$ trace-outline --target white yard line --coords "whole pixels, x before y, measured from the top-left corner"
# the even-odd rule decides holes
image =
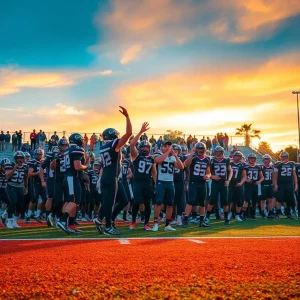
[[[190,239],[187,241],[193,242],[199,244],[203,244],[206,243],[200,240],[194,239]]]
[[[129,240],[127,239],[119,239],[117,240],[121,243],[119,244],[128,245],[126,244],[131,244]]]

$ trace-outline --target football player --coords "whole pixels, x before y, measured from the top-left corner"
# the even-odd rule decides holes
[[[144,211],[145,219],[144,224],[144,228],[146,231],[150,231],[149,221],[151,212],[151,201],[153,193],[152,178],[156,183],[156,166],[154,162],[154,158],[150,155],[151,147],[147,140],[142,140],[139,145],[137,150],[136,145],[141,135],[149,129],[149,124],[144,122],[140,131],[132,140],[130,144],[130,150],[131,158],[133,165],[133,182],[134,204],[132,208],[132,222],[130,225],[131,230],[135,228],[136,218],[140,205],[140,204],[144,204],[145,209]]]
[[[184,165],[175,152],[172,147],[172,143],[169,141],[164,141],[162,148],[162,155],[155,157],[154,161],[157,165],[158,170],[157,175],[156,187],[155,191],[156,197],[156,201],[154,210],[154,225],[152,228],[153,231],[158,231],[159,226],[158,223],[158,218],[161,210],[161,206],[164,200],[166,201],[166,220],[165,231],[173,231],[177,230],[170,225],[171,221],[172,214],[174,201],[175,192],[174,181],[174,168],[182,170],[184,169]]]
[[[272,180],[273,166],[271,162],[271,156],[267,154],[262,157],[263,158],[262,173],[264,177],[264,180],[262,181],[261,188],[261,211],[262,217],[265,217],[274,218],[274,214],[273,210],[274,206],[273,187]],[[266,216],[265,211],[266,202],[267,201],[268,209],[268,213]]]
[[[293,216],[290,209],[295,206],[294,194],[298,189],[298,185],[296,172],[294,163],[289,161],[289,154],[286,152],[282,152],[280,155],[280,161],[274,164],[273,180],[274,190],[277,194],[276,201],[277,201],[276,205],[277,217],[279,217],[280,213],[280,208],[281,204],[286,203],[285,211],[285,215],[289,218],[293,218]]]
[[[88,168],[87,173],[89,177],[90,184],[89,195],[90,210],[89,211],[89,218],[92,219],[96,217],[98,215],[101,202],[101,194],[99,194],[97,187],[97,183],[99,179],[99,175],[101,170],[101,166],[99,162],[95,161],[93,165]]]
[[[182,215],[184,211],[185,207],[184,189],[185,185],[185,169],[181,170],[176,168],[174,170],[174,177],[175,195],[174,199],[173,216],[174,221],[171,224],[182,225]],[[181,155],[181,148],[178,144],[173,144],[172,147],[174,151],[182,162],[184,165],[184,161],[187,159],[186,155]]]
[[[106,218],[106,227],[103,234],[110,235],[114,235],[119,234],[117,230],[114,227],[113,221],[122,210],[126,206],[128,202],[125,192],[124,187],[120,181],[117,180],[120,172],[120,162],[121,158],[120,151],[132,134],[132,127],[128,112],[124,107],[119,107],[121,108],[120,112],[126,117],[126,133],[119,139],[119,134],[115,129],[111,128],[104,130],[103,135],[103,144],[100,148],[100,154],[103,166],[103,171],[101,179],[101,191],[103,203],[101,207],[99,217],[94,219],[93,221],[100,233],[102,232],[102,219]],[[116,195],[118,199],[117,205],[115,205]]]
[[[248,155],[248,164],[243,168],[245,169],[247,178],[245,184],[245,200],[243,206],[243,217],[246,218],[246,214],[248,209],[249,203],[251,206],[251,211],[250,215],[252,219],[255,219],[256,206],[259,202],[258,190],[258,186],[261,184],[264,179],[262,171],[260,166],[256,164],[256,156],[253,152]]]
[[[37,148],[34,152],[34,159],[27,161],[28,167],[28,176],[31,181],[30,189],[31,187],[30,195],[31,197],[26,217],[26,223],[29,223],[35,209],[37,203],[37,211],[35,217],[37,222],[42,223],[41,213],[44,208],[47,198],[47,194],[46,187],[42,185],[40,174],[40,168],[43,161],[43,150]]]
[[[62,210],[64,199],[64,190],[63,183],[66,169],[64,152],[68,151],[69,146],[69,142],[64,138],[63,138],[58,141],[58,152],[56,152],[54,147],[52,147],[53,154],[53,158],[50,164],[50,168],[54,173],[54,199],[53,203],[52,214],[48,219],[52,226],[54,220],[58,221],[62,217],[62,213],[66,211]]]
[[[229,207],[228,202],[228,187],[232,178],[233,173],[230,164],[230,159],[224,157],[224,149],[220,146],[216,146],[214,151],[216,156],[211,160],[210,165],[212,183],[211,186],[211,198],[208,205],[207,210],[206,218],[208,222],[213,206],[217,204],[220,194],[221,205],[224,209],[225,225],[229,225],[230,223],[228,216]]]
[[[64,182],[64,195],[66,195],[64,210],[63,215],[60,220],[57,224],[58,227],[67,233],[81,233],[82,231],[78,229],[75,225],[75,221],[76,211],[80,204],[81,198],[81,189],[80,178],[89,165],[89,158],[87,154],[85,157],[85,152],[83,148],[83,137],[77,133],[72,133],[69,138],[69,146],[68,150],[64,152],[65,171]]]
[[[207,180],[211,177],[210,168],[210,159],[206,155],[206,147],[204,143],[197,143],[184,163],[184,164],[188,169],[189,178],[188,183],[188,192],[187,203],[185,209],[185,211],[182,216],[183,219],[182,224],[185,228],[188,224],[188,218],[192,210],[192,206],[200,206],[199,210],[200,216],[200,220],[199,227],[208,227],[208,224],[204,221],[205,209],[205,203],[207,195]]]
[[[7,192],[9,200],[9,204],[7,208],[8,219],[7,222],[7,228],[11,229],[21,227],[17,223],[18,216],[17,218],[18,213],[22,211],[22,208],[24,200],[24,194],[26,194],[28,190],[28,168],[26,164],[24,164],[25,156],[23,152],[17,151],[14,155],[14,162],[5,164],[5,172],[7,181]],[[14,218],[12,217],[15,213]]]
[[[50,222],[49,217],[52,207],[52,203],[54,192],[54,173],[52,169],[51,171],[50,164],[53,158],[55,152],[58,152],[58,148],[53,146],[51,150],[54,152],[48,152],[45,156],[45,160],[42,163],[40,167],[39,174],[42,185],[42,187],[47,188],[48,198],[45,205],[46,213],[46,218],[47,224],[49,227],[54,225]],[[46,173],[46,177],[45,179],[45,175]]]
[[[1,220],[3,225],[6,226],[7,220],[7,210],[6,210],[9,203],[9,202],[6,190],[7,186],[7,181],[5,173],[5,164],[6,164],[10,163],[9,159],[4,158],[4,159],[1,160],[0,165],[0,199],[1,207],[3,210],[3,212],[1,216]]]
[[[229,185],[229,195],[228,195],[230,206],[235,204],[235,220],[239,222],[243,221],[240,216],[241,210],[242,204],[243,206],[244,194],[244,184],[247,178],[246,175],[246,171],[244,170],[245,164],[241,161],[243,156],[241,152],[237,151],[233,153],[232,161],[230,164],[232,171],[233,175]]]

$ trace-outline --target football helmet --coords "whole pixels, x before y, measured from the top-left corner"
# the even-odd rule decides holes
[[[119,132],[113,128],[108,128],[104,130],[102,134],[103,140],[106,141],[113,140],[119,137]]]
[[[2,167],[6,166],[4,165],[10,163],[10,160],[7,158],[3,158],[0,163],[0,166]]]
[[[57,146],[60,151],[64,151],[65,146],[66,147],[69,147],[69,141],[68,143],[67,139],[63,138],[59,140],[57,144],[59,146]]]
[[[83,145],[83,141],[84,143],[83,137],[78,133],[74,133],[72,134],[71,134],[69,138],[69,142],[70,144],[74,144],[80,147],[84,146]]]
[[[262,159],[265,160],[266,159],[270,159],[271,161],[271,156],[267,154],[266,154],[264,155],[263,155]]]
[[[288,158],[289,157],[289,153],[285,151],[283,152],[281,152],[280,155],[281,158]]]
[[[43,150],[39,149],[35,149],[37,150],[34,150],[34,155],[35,159],[39,160],[38,161],[42,159],[43,155]]]
[[[18,151],[14,153],[13,157],[16,163],[20,163],[24,162],[25,158],[25,156],[23,152],[22,151]]]
[[[151,146],[147,140],[142,140],[139,144],[138,146],[139,150],[140,153],[144,155],[149,155],[151,148]]]

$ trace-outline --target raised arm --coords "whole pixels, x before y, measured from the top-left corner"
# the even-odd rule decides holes
[[[127,111],[124,107],[120,106],[121,110],[119,110],[126,118],[126,132],[119,140],[117,147],[115,149],[116,152],[119,152],[120,150],[126,143],[132,134],[132,125]]]
[[[140,131],[139,132],[131,141],[130,146],[130,151],[131,159],[133,162],[136,158],[138,154],[137,147],[136,149],[136,144],[137,144],[141,135],[145,132],[151,128],[148,127],[150,123],[144,122],[142,126]]]

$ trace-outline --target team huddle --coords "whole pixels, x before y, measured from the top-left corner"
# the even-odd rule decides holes
[[[262,218],[279,218],[282,213],[289,218],[294,218],[299,207],[298,179],[300,178],[300,164],[289,161],[288,152],[281,153],[280,161],[273,164],[270,155],[263,155],[263,165],[256,164],[256,154],[251,154],[245,159],[240,151],[234,152],[231,158],[224,157],[224,149],[220,146],[215,147],[213,157],[204,143],[198,142],[188,154],[186,146],[180,146],[164,140],[161,150],[153,151],[147,140],[139,139],[149,128],[149,123],[144,123],[139,133],[132,138],[132,125],[126,108],[121,107],[120,111],[126,118],[126,132],[121,138],[115,129],[109,128],[103,131],[103,144],[98,157],[92,152],[83,150],[83,137],[75,132],[68,139],[59,139],[57,147],[53,147],[49,153],[44,154],[41,149],[35,150],[33,159],[29,154],[18,151],[14,154],[12,163],[7,159],[3,159],[0,164],[0,201],[4,211],[1,216],[2,224],[9,229],[19,228],[18,220],[24,216],[26,224],[34,220],[42,224],[44,211],[48,226],[55,226],[68,234],[81,233],[76,220],[92,221],[100,234],[111,235],[120,234],[116,228],[115,221],[123,210],[123,220],[127,221],[131,217],[129,229],[134,230],[139,217],[146,231],[158,231],[160,224],[164,223],[164,231],[176,231],[175,226],[187,227],[191,223],[198,223],[200,227],[209,227],[210,216],[215,213],[216,219],[221,219],[220,211],[224,211],[224,224],[229,226],[231,218],[241,223],[248,218],[255,219],[257,208]],[[149,227],[152,208],[154,208],[153,226]]]

